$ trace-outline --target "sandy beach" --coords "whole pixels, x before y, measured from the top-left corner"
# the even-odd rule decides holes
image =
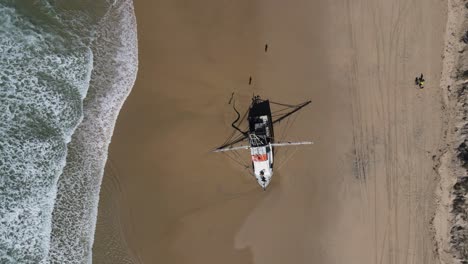
[[[440,86],[447,10],[446,1],[361,0],[313,1],[221,1],[207,0],[195,2],[162,0],[135,0],[139,43],[139,70],[136,83],[119,116],[112,141],[102,189],[93,255],[93,263],[345,263],[349,264],[438,263],[432,220],[436,209],[437,163],[444,143],[443,96]],[[294,157],[276,172],[267,191],[263,192],[254,179],[225,156],[209,152],[231,134],[230,124],[237,117],[228,101],[234,91],[238,109],[247,108],[253,93],[278,102],[297,103],[310,99],[313,103],[299,114],[289,132],[292,140],[313,140],[315,145],[299,149]],[[418,89],[414,84],[414,77],[422,73],[426,79],[425,89]]]

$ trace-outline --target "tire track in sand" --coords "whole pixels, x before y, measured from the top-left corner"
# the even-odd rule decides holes
[[[415,89],[411,84],[413,72],[426,70],[416,68],[418,57],[413,55],[421,43],[416,38],[426,26],[420,23],[424,10],[418,9],[421,1],[345,1],[346,18],[348,38],[352,52],[349,58],[349,70],[346,75],[351,103],[353,174],[361,193],[360,198],[364,212],[371,220],[372,229],[368,230],[371,241],[370,245],[373,249],[372,263],[431,263],[434,259],[431,248],[427,246],[429,234],[429,220],[431,216],[427,204],[432,202],[433,185],[423,183],[427,180],[433,181],[430,155],[438,146],[440,124],[436,124],[432,129],[425,131],[424,127],[432,127],[434,119],[430,115],[438,115],[438,107],[431,107],[439,104],[437,97],[439,92],[428,90],[437,88],[437,83],[423,91]],[[438,72],[433,68],[424,67],[436,81]],[[369,47],[369,43],[373,43],[373,47]]]

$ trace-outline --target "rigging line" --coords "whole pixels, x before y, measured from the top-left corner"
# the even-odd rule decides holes
[[[229,137],[227,137],[227,139],[222,143],[222,147],[223,146],[227,145],[228,142],[232,141],[232,139],[235,135],[237,131],[233,131]]]
[[[252,170],[248,168],[244,168],[244,169],[249,176],[253,176],[255,178],[257,177],[253,174],[255,173],[252,173]]]
[[[242,123],[246,118],[249,111],[249,109],[247,109],[239,122],[240,123]]]
[[[242,161],[240,154],[235,150],[233,151],[232,152],[233,156],[241,161],[240,162]]]
[[[243,164],[244,170],[247,170],[247,173],[250,175],[255,177],[256,176],[252,173],[253,167],[250,165],[252,164],[247,163],[246,160],[241,158],[239,153],[236,151],[235,151],[237,155]],[[249,161],[251,162],[251,160],[249,157]],[[250,155],[249,156],[250,158]]]
[[[275,117],[278,116],[283,115],[288,113],[284,111],[280,111],[282,112],[271,113],[272,118],[274,115]]]
[[[288,129],[288,125],[290,122],[290,118],[288,118],[286,122],[286,124],[283,128],[281,132],[283,132],[280,135],[280,141],[283,141],[285,139],[287,130]],[[286,153],[288,152],[286,149]],[[277,152],[278,154],[278,151]]]
[[[288,126],[285,130],[285,135],[284,135],[286,138],[286,134],[289,129],[291,129],[291,128],[294,124],[295,123],[297,118],[298,118],[299,114],[297,115],[296,115],[293,117],[292,118],[292,121],[289,120],[291,120],[291,119],[288,118],[289,123],[288,121],[287,125]]]
[[[280,141],[283,141],[285,138],[288,127],[291,119],[289,118],[287,118],[285,126],[283,127],[280,139]]]
[[[243,164],[242,166],[246,166],[246,165],[238,151],[234,150],[235,151],[231,151],[233,157],[239,162]]]
[[[282,132],[283,132],[282,136],[280,140],[281,141],[285,141],[285,139],[287,136],[288,131],[289,131],[296,121],[299,115],[299,114],[291,118],[292,117],[287,118],[287,122]],[[290,151],[289,148],[287,148],[284,153],[286,156],[289,152]],[[278,152],[277,150],[275,154],[279,153]]]
[[[235,142],[235,141],[240,139],[244,137],[243,135],[239,135],[235,137],[234,136],[234,135],[232,136],[225,141],[222,145],[225,146],[232,144],[229,142]],[[235,133],[238,131],[234,131]],[[234,139],[232,138],[234,137]]]
[[[297,107],[293,110],[281,117],[277,119],[272,122],[273,124],[276,123],[280,122],[282,120],[298,111],[304,107],[311,103],[310,99],[309,101],[305,102],[299,106]]]
[[[229,137],[224,141],[223,145],[230,141],[231,139],[232,141],[232,138],[236,135],[234,134],[238,131],[233,131]]]
[[[281,116],[287,113],[288,112],[282,112],[280,113],[272,113],[272,117],[276,117]]]
[[[233,157],[229,157],[236,162],[241,168],[247,169],[248,167],[246,164]]]
[[[285,134],[283,140],[288,136],[288,131],[292,128],[295,123],[297,118],[298,118],[299,115],[295,115],[297,116],[292,117],[292,121],[290,118],[289,120],[290,122],[286,125],[288,125],[286,129],[285,130]]]
[[[233,141],[232,138],[234,135],[234,134],[232,135],[225,140],[221,146],[223,147],[219,147],[217,148],[222,148],[229,145],[229,142]]]
[[[250,167],[250,165],[248,164],[240,158],[238,159],[241,160],[242,166],[243,167],[246,169],[249,169]]]
[[[284,115],[288,113],[284,112],[281,112],[283,113],[272,114],[272,118],[276,118],[275,119],[279,118]]]
[[[284,108],[282,109],[276,110],[272,112],[272,116],[275,116],[285,114],[289,112],[287,111],[292,111],[291,109],[293,108]]]
[[[284,137],[286,130],[285,131],[286,127],[285,125],[279,132],[278,130],[279,137],[276,137],[275,135],[274,140],[275,142],[279,141],[279,142],[283,140],[284,138]],[[275,148],[274,155],[276,155],[278,153],[279,149],[277,148]],[[287,121],[287,125],[289,121],[289,120],[288,118]],[[276,139],[278,138],[279,140]]]
[[[283,141],[285,139],[287,132],[287,130],[291,127],[290,123],[291,121],[290,117],[285,120],[287,120],[285,126],[284,125],[280,133],[280,140],[278,141]]]
[[[239,135],[232,140],[234,141],[238,140],[244,137],[243,135]]]
[[[227,141],[222,145],[216,149],[222,149],[226,147],[231,146],[235,144],[243,141],[247,139],[247,137],[242,135],[237,136],[236,138],[229,141]]]
[[[282,111],[288,110],[292,108],[289,107],[284,108],[280,109],[273,111],[272,110],[272,114],[275,113]]]
[[[283,114],[272,114],[272,118],[276,118],[281,116]]]
[[[241,163],[237,160],[229,155],[230,154],[224,153],[222,154],[224,154],[229,158],[232,160],[240,166],[245,168],[246,169],[245,165]]]
[[[289,155],[283,162],[283,163],[280,164],[277,170],[280,170],[292,156],[296,153],[299,148],[297,147],[296,146],[294,152]]]
[[[248,135],[244,136],[241,136],[237,139],[223,145],[216,148],[217,150],[222,149],[228,146],[230,146],[243,141],[244,140],[248,138]]]
[[[289,108],[285,109],[282,109],[274,111],[272,111],[272,115],[277,115],[281,113],[282,112],[284,112],[291,109]]]
[[[222,149],[226,147],[231,146],[238,143],[243,141],[247,139],[248,137],[248,134],[246,133],[247,135],[240,135],[236,137],[234,138],[236,139],[232,139],[233,136],[232,136],[225,141],[222,145],[216,148],[217,149]]]
[[[292,105],[280,103],[272,101],[270,101],[270,103],[278,105],[285,106],[291,108],[297,107],[301,104],[297,105]]]
[[[246,168],[250,167],[250,165],[244,161],[246,160],[242,158],[240,154],[236,151],[233,152],[237,155],[237,157],[240,161],[241,162],[243,163]]]

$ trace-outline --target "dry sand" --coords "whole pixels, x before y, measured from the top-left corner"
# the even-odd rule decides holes
[[[466,198],[468,193],[468,123],[467,119],[468,107],[468,17],[468,2],[463,0],[449,0],[447,28],[445,34],[445,43],[441,87],[444,92],[444,108],[446,133],[444,135],[447,145],[442,149],[443,153],[439,163],[438,170],[440,177],[439,185],[437,189],[437,208],[434,223],[436,233],[437,249],[441,264],[456,263],[467,263],[468,259],[468,203]]]
[[[94,263],[359,263],[437,263],[430,220],[434,213],[434,197],[437,175],[433,167],[443,141],[442,96],[439,86],[446,12],[446,1],[361,0],[311,1],[225,1],[135,0],[139,34],[140,69],[136,84],[120,115],[111,146],[109,161],[102,189],[94,253]],[[211,153],[210,149],[223,141],[231,133],[230,124],[236,116],[228,102],[234,91],[238,108],[247,108],[252,92],[279,102],[296,103],[311,98],[312,104],[299,115],[290,133],[293,139],[314,140],[315,146],[303,148],[275,174],[270,188],[263,193],[255,181],[225,156]],[[415,88],[414,77],[422,72],[426,78],[426,89]],[[269,47],[265,54],[264,47],[267,42]],[[249,75],[254,79],[248,86]]]

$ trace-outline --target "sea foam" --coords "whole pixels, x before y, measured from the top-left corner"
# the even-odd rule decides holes
[[[137,46],[136,23],[132,2],[123,0],[114,2],[98,25],[97,37],[92,46],[93,53],[95,54],[94,67],[88,94],[84,101],[84,119],[73,135],[72,141],[68,146],[67,164],[59,180],[57,198],[54,209],[51,248],[49,255],[51,263],[91,263],[92,257],[92,247],[97,217],[97,209],[100,189],[108,148],[119,111],[132,88],[136,77],[137,67]]]
[[[19,10],[10,6],[6,3],[0,3],[0,180],[0,263],[37,263],[47,256],[49,248],[51,217],[56,191],[57,180],[65,164],[66,152],[66,143],[70,141],[72,133],[82,118],[82,99],[87,92],[92,58],[91,50],[80,42],[72,43],[58,34],[56,28],[43,22],[43,18],[27,16]]]
[[[136,24],[131,0],[120,0],[111,2],[85,0],[77,2],[63,1],[16,1],[0,0],[0,263],[90,263],[100,185],[107,154],[107,149],[118,113],[135,80],[137,68]]]

